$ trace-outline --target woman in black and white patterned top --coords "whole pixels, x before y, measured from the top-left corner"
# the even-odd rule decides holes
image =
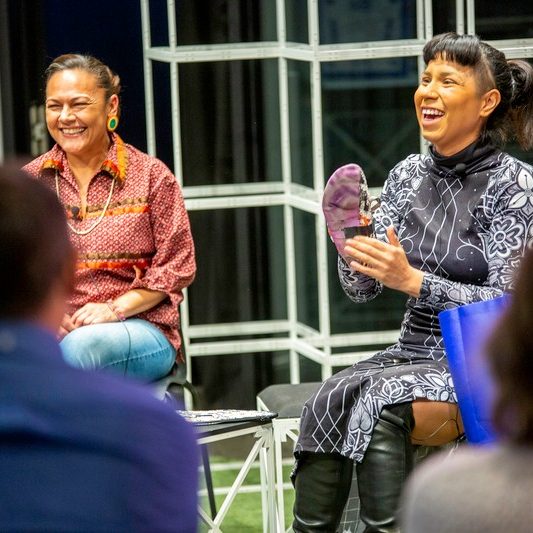
[[[522,60],[507,61],[502,53],[473,36],[450,33],[436,36],[423,48],[426,66],[414,98],[417,116],[424,138],[431,143],[429,155],[411,155],[394,167],[385,183],[379,208],[373,213],[375,238],[361,236],[347,240],[345,251],[349,265],[339,255],[339,277],[344,291],[354,302],[365,302],[377,296],[384,285],[410,295],[398,342],[369,359],[341,371],[324,382],[315,396],[306,402],[302,415],[300,438],[296,447],[294,532],[336,531],[349,490],[355,460],[361,504],[360,516],[368,532],[397,532],[396,514],[400,492],[413,463],[412,444],[440,445],[454,440],[463,432],[455,393],[448,367],[437,315],[444,309],[495,297],[512,288],[513,275],[527,247],[533,244],[533,168],[498,149],[512,136],[526,149],[533,147],[533,67]]]

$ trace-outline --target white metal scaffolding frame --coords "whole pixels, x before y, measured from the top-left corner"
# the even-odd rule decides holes
[[[416,0],[416,39],[321,45],[319,39],[319,0],[307,0],[309,43],[287,42],[285,0],[277,0],[271,4],[276,11],[277,41],[187,46],[177,46],[175,0],[167,0],[168,46],[154,48],[151,41],[149,0],[141,0],[148,152],[157,155],[157,134],[155,124],[152,64],[156,62],[168,63],[170,67],[174,172],[183,190],[188,211],[251,207],[282,206],[283,212],[285,251],[287,319],[209,325],[189,324],[187,294],[181,307],[183,339],[188,357],[282,351],[289,351],[290,383],[299,383],[299,356],[309,358],[321,366],[322,378],[330,376],[334,366],[347,366],[374,353],[364,348],[395,342],[398,330],[343,334],[331,334],[328,279],[334,275],[327,261],[328,238],[321,210],[321,199],[324,183],[321,65],[328,62],[411,57],[417,57],[419,70],[423,69],[421,54],[424,44],[433,34],[432,0]],[[182,164],[182,133],[180,127],[179,65],[187,63],[277,59],[281,150],[281,174],[278,180],[259,183],[189,186],[184,184]],[[288,59],[309,63],[310,70],[313,177],[313,188],[294,183],[291,174]],[[295,209],[315,215],[314,237],[316,242],[317,287],[319,326],[315,329],[297,320],[297,305],[294,221]],[[474,0],[455,0],[457,32],[475,32]],[[533,57],[533,38],[492,42],[509,57]],[[232,340],[246,335],[254,335],[253,340]],[[334,348],[350,349],[345,353],[331,353]],[[424,152],[427,148],[421,138],[421,148]]]

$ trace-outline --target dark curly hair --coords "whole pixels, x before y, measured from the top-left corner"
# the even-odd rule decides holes
[[[423,58],[426,64],[439,57],[474,69],[477,78],[480,91],[485,92],[494,88],[498,90],[501,96],[500,103],[489,117],[482,133],[482,140],[489,141],[497,146],[502,146],[509,140],[515,138],[524,149],[533,148],[533,66],[526,61],[513,59],[508,61],[504,54],[475,35],[460,35],[454,32],[439,34],[426,43],[423,50]]]

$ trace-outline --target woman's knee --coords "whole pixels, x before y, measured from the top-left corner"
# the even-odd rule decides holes
[[[147,350],[142,352],[138,350],[132,350],[127,356],[125,360],[116,361],[112,361],[103,367],[106,370],[118,371],[146,382],[155,381],[165,376],[170,372],[175,361],[176,352],[170,344],[168,347],[151,351]]]
[[[145,321],[133,319],[125,322],[99,324],[81,327],[69,333],[61,342],[64,359],[73,366],[86,369],[102,369],[129,375],[148,381],[160,378],[169,372],[174,362],[176,353],[173,347],[161,332]]]
[[[82,330],[84,328],[80,328],[70,332],[64,337],[60,343],[60,347],[65,361],[73,366],[83,368],[87,366],[87,362],[82,355],[87,353],[85,346],[90,337],[85,334]]]
[[[60,345],[65,361],[73,366],[86,369],[94,369],[99,368],[105,364],[105,359],[106,355],[110,350],[112,343],[109,335],[102,335],[101,328],[94,326],[83,326],[68,333],[60,343]]]

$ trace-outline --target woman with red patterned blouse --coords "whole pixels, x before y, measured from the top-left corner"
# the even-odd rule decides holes
[[[25,169],[55,191],[67,214],[70,234],[78,255],[75,291],[69,303],[69,312],[64,318],[60,333],[62,349],[66,360],[76,366],[89,369],[106,369],[150,381],[167,374],[174,362],[181,342],[178,333],[178,306],[182,299],[182,290],[193,281],[195,273],[194,245],[181,191],[176,179],[163,163],[127,144],[115,133],[119,118],[120,79],[104,64],[90,56],[67,54],[55,59],[46,70],[46,118],[48,130],[56,143],[51,150],[28,164]]]

